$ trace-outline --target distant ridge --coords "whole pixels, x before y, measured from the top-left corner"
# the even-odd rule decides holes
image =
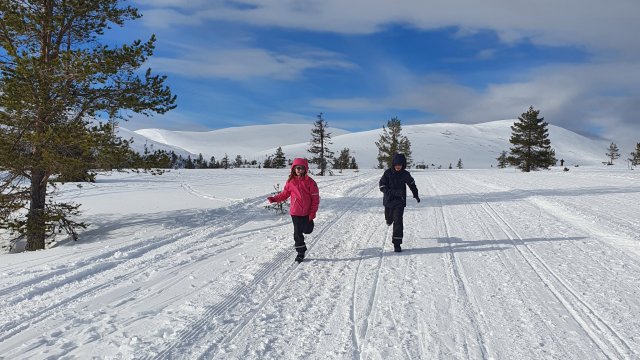
[[[126,128],[118,127],[118,135],[122,138],[126,140],[134,140],[131,146],[133,150],[142,153],[146,145],[150,151],[159,150],[172,151],[176,153],[177,155],[181,155],[185,158],[190,155],[192,156],[195,155],[186,150],[178,146],[156,141],[150,138],[127,129]]]
[[[305,142],[309,143],[312,124],[272,124],[270,125],[257,125],[227,128],[218,130],[203,132],[175,131],[159,129],[142,129],[134,131],[139,135],[146,137],[156,142],[182,148],[194,154],[203,154],[207,160],[213,155],[220,160],[226,153],[233,159],[237,155],[242,155],[244,159],[268,149]],[[329,131],[335,136],[348,133],[346,130],[330,128]]]
[[[189,132],[154,129],[142,129],[134,132],[157,143],[183,149],[194,154],[202,153],[207,159],[213,155],[218,159],[227,154],[232,158],[239,155],[248,160],[256,160],[261,163],[268,156],[273,154],[277,147],[281,146],[287,158],[311,156],[307,151],[311,137],[312,124],[272,124],[229,128],[206,132]],[[476,124],[440,123],[403,126],[403,133],[411,140],[414,164],[423,163],[431,168],[436,167],[448,168],[450,163],[454,167],[460,158],[464,168],[489,168],[497,164],[496,159],[501,152],[510,148],[511,126],[517,119],[508,119]],[[582,165],[599,165],[606,160],[605,152],[609,144],[608,140],[590,138],[560,127],[549,124],[550,138],[558,160],[565,159],[565,166]],[[372,168],[377,166],[377,150],[375,143],[382,133],[382,129],[358,132],[350,132],[340,129],[328,128],[332,135],[332,143],[329,147],[337,156],[343,148],[349,148],[361,168]]]

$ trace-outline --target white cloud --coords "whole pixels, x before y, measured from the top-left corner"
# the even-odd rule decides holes
[[[182,51],[179,58],[156,57],[149,60],[149,65],[163,72],[178,74],[191,77],[220,78],[235,80],[245,80],[258,77],[263,77],[284,80],[298,79],[305,70],[315,68],[352,68],[354,65],[342,59],[338,54],[322,51],[301,52],[294,55],[283,54],[258,48],[247,48],[215,50],[193,49]]]
[[[167,7],[179,9],[197,9],[207,5],[214,3],[209,0],[134,0],[135,3],[143,6],[162,7]]]
[[[198,17],[195,17],[189,14],[185,14],[175,10],[171,9],[159,8],[161,9],[151,9],[144,11],[142,19],[147,26],[155,29],[164,28],[171,28],[177,25],[189,25],[196,26],[202,24],[202,19]]]
[[[223,1],[162,1],[138,0],[145,5],[165,9],[178,9],[191,17],[193,21],[217,20],[242,22],[255,25],[272,26],[326,32],[359,34],[376,32],[386,25],[399,23],[427,30],[445,27],[457,27],[464,30],[458,34],[471,33],[478,29],[494,30],[504,42],[514,42],[526,37],[539,44],[554,45],[578,45],[593,49],[615,49],[622,52],[638,52],[640,41],[636,34],[640,32],[640,23],[637,19],[640,12],[640,2],[633,0],[618,0],[604,4],[601,0],[549,0],[527,1],[502,0],[484,1],[480,6],[476,0],[441,0],[435,1],[413,0],[392,1],[382,0],[334,0],[312,1],[249,0],[241,2]],[[163,16],[162,22],[168,25],[173,23],[180,24],[185,20],[180,16],[174,18]]]

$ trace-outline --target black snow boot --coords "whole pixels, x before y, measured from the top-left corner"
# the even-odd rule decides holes
[[[297,263],[301,263],[304,259],[304,255],[302,254],[298,254],[295,259],[295,260]]]
[[[401,245],[399,244],[394,244],[394,252],[402,252]]]

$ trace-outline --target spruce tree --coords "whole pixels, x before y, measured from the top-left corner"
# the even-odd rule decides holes
[[[611,143],[608,149],[608,152],[605,154],[610,160],[608,164],[610,165],[614,165],[614,160],[618,159],[620,156],[619,150],[616,144],[612,142]]]
[[[510,142],[514,146],[510,148],[511,154],[508,158],[509,163],[516,166],[524,172],[528,172],[542,168],[546,169],[556,163],[555,152],[551,147],[547,129],[548,123],[544,122],[544,118],[538,118],[540,110],[534,110],[533,105],[527,111],[521,115],[511,128],[512,134]]]
[[[274,168],[285,168],[287,164],[287,161],[284,153],[281,146],[276,149],[275,155],[274,153],[270,166]]]
[[[123,166],[137,166],[130,162],[141,159],[132,157],[128,141],[116,137],[117,120],[126,120],[126,113],[134,112],[146,115],[165,112],[175,107],[175,98],[164,83],[166,77],[138,71],[153,53],[155,36],[144,42],[139,40],[127,44],[108,46],[100,43],[101,36],[113,26],[120,26],[141,16],[135,8],[121,5],[120,0],[1,0],[0,5],[0,149],[0,225],[26,237],[26,250],[44,249],[46,238],[59,227],[75,235],[74,229],[83,225],[72,220],[73,215],[78,214],[78,205],[53,202],[49,186],[57,178],[71,178],[84,175],[91,169],[109,170]]]
[[[375,143],[378,149],[378,154],[377,158],[378,162],[378,169],[391,168],[394,155],[400,153],[404,154],[407,160],[407,167],[411,167],[412,163],[411,148],[411,143],[407,137],[402,134],[402,129],[401,122],[396,116],[387,122],[387,127],[383,126],[383,132],[380,136],[379,140]]]
[[[195,164],[196,168],[201,169],[206,168],[207,166],[206,160],[204,160],[204,155],[203,157],[202,153],[199,153],[198,157],[195,161]]]
[[[350,163],[349,168],[354,170],[358,170],[359,168],[356,161],[355,157],[351,157],[351,159]]]
[[[507,167],[509,163],[508,161],[507,152],[505,149],[498,158],[495,159],[498,161],[498,168],[502,168],[500,169]]]
[[[331,145],[331,133],[327,131],[328,125],[326,121],[322,118],[323,112],[316,116],[318,117],[314,124],[314,127],[311,132],[312,138],[309,144],[311,146],[307,151],[312,154],[310,161],[310,163],[316,164],[319,170],[318,176],[324,176],[327,171],[329,162],[333,159],[334,153],[328,149],[328,145]]]
[[[274,167],[272,165],[273,160],[272,156],[269,156],[264,160],[263,164],[263,168],[270,168]]]
[[[237,155],[234,162],[234,165],[236,168],[240,168],[241,167],[243,163],[243,159],[241,155]]]
[[[640,143],[637,143],[636,148],[634,152],[630,153],[631,157],[631,158],[627,159],[631,162],[632,165],[636,166],[640,164]]]
[[[226,152],[225,154],[221,161],[220,166],[222,168],[227,169],[231,166],[229,157]]]
[[[350,153],[350,149],[348,148],[344,148],[341,152],[339,156],[334,160],[334,162],[332,166],[334,169],[339,169],[341,173],[343,169],[345,169],[349,168],[349,162],[351,158]]]
[[[170,160],[171,168],[177,169],[178,161],[179,158],[177,154],[172,150],[170,153]]]
[[[463,164],[461,158],[459,158],[459,159],[456,166],[458,169],[462,169],[463,168]]]
[[[185,163],[184,168],[187,169],[196,169],[195,164],[191,158],[191,156],[189,155]]]

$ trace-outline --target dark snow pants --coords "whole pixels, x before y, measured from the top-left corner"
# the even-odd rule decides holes
[[[393,229],[392,240],[393,244],[402,244],[403,234],[403,219],[404,207],[395,207],[393,208],[385,207],[385,219],[387,224],[389,225],[393,224]]]
[[[294,234],[295,248],[299,255],[304,255],[307,249],[306,245],[304,241],[304,233],[308,234],[312,231],[314,226],[313,221],[309,220],[308,216],[299,216],[291,215],[294,227]]]

